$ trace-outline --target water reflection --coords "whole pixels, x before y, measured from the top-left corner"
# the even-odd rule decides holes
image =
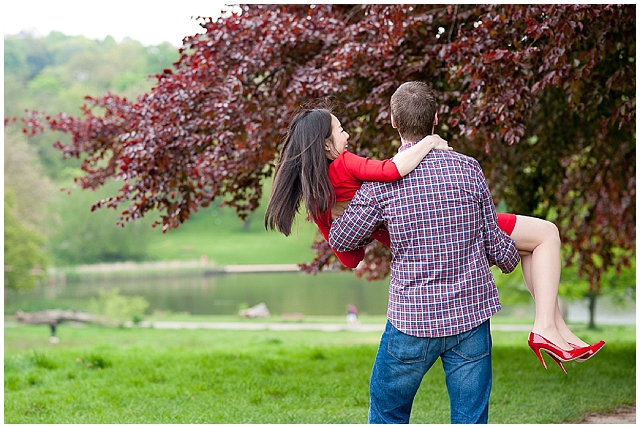
[[[196,315],[228,315],[237,314],[240,305],[252,306],[261,302],[265,303],[272,314],[292,313],[297,312],[307,315],[344,315],[348,303],[356,304],[360,314],[386,315],[388,280],[372,282],[357,278],[350,272],[325,272],[316,276],[293,272],[282,273],[232,273],[210,276],[173,276],[158,278],[125,278],[43,286],[30,292],[8,296],[10,306],[39,306],[46,304],[52,307],[64,305],[70,302],[82,302],[98,296],[99,289],[119,288],[121,295],[141,295],[150,302],[148,313],[156,311],[186,312]]]
[[[12,313],[19,309],[28,312],[53,308],[86,310],[88,301],[97,296],[100,289],[118,288],[121,295],[140,295],[149,301],[148,314],[158,311],[185,313],[196,315],[236,315],[240,305],[252,306],[264,302],[273,316],[288,313],[301,313],[305,315],[327,316],[346,315],[346,304],[352,303],[357,306],[359,314],[370,315],[386,315],[388,279],[372,282],[357,278],[350,272],[324,272],[316,276],[295,272],[279,273],[229,273],[211,276],[169,274],[152,278],[126,277],[111,280],[97,279],[76,283],[45,285],[30,291],[5,290],[5,312]],[[635,324],[635,302],[629,302],[625,305],[613,304],[608,296],[601,296],[597,302],[596,324]],[[565,318],[568,322],[586,323],[588,319],[587,300],[570,301],[564,306]],[[496,316],[510,316],[533,319],[534,311],[533,303],[515,306],[504,302],[503,309]]]

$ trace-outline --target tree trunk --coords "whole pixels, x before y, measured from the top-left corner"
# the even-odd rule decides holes
[[[597,294],[595,293],[588,293],[589,305],[589,320],[588,329],[593,330],[597,329],[596,328],[595,323],[595,314],[596,304]]]

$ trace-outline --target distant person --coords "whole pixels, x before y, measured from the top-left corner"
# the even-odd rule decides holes
[[[357,313],[358,315],[357,307],[353,304],[348,304],[347,307],[347,314],[346,319],[348,324],[353,324],[358,322],[358,318]]]
[[[392,259],[387,325],[383,333],[370,380],[369,423],[408,423],[414,398],[424,375],[438,358],[442,360],[451,408],[451,423],[487,423],[489,398],[492,382],[489,318],[501,308],[490,265],[496,265],[505,273],[512,272],[520,260],[515,242],[500,229],[492,197],[477,160],[456,152],[434,150],[404,179],[393,183],[365,182],[357,192],[342,215],[334,220],[329,239],[330,246],[343,253],[365,247],[374,231],[384,224],[390,236]],[[403,144],[400,150],[406,150],[433,131],[437,122],[435,94],[425,83],[409,82],[400,86],[391,99],[392,125],[397,128]],[[577,359],[590,351],[588,347],[564,351],[546,342],[540,343],[530,338],[530,345],[539,355],[540,349],[550,352],[559,360]]]
[[[59,339],[56,335],[57,325],[57,320],[53,320],[49,322],[49,323],[51,335],[49,339],[50,343],[54,343],[55,344],[59,343]]]

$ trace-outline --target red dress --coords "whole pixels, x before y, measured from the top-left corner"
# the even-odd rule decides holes
[[[516,222],[516,215],[509,213],[497,213],[497,222],[500,229],[510,236],[514,229]]]
[[[350,201],[364,181],[394,182],[402,178],[394,162],[390,159],[380,161],[358,156],[348,151],[343,151],[329,166],[329,178],[334,188],[337,202]],[[340,252],[333,250],[337,257],[346,267],[355,268],[364,257],[364,247],[350,252]],[[315,222],[326,241],[328,242],[330,229],[332,221],[331,210],[326,210]],[[378,240],[389,248],[390,242],[388,231],[382,227],[372,234],[372,238]]]
[[[343,151],[329,166],[329,178],[334,188],[337,202],[350,201],[364,181],[394,182],[402,178],[394,162],[390,159],[380,161],[358,156],[348,151]],[[332,248],[333,252],[344,265],[350,268],[355,268],[364,257],[364,248],[346,252],[339,252]],[[332,219],[330,209],[320,215],[315,222],[324,238],[328,242]],[[517,217],[513,214],[505,214],[497,213],[499,228],[509,235],[512,233]],[[382,226],[370,236],[390,248],[390,238],[386,228]]]

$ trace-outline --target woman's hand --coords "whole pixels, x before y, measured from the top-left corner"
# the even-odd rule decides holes
[[[453,150],[453,148],[449,146],[447,141],[443,139],[437,134],[434,134],[427,136],[420,141],[420,143],[425,143],[430,144],[433,149],[442,150]]]
[[[396,166],[400,175],[404,177],[405,176],[417,167],[417,166],[431,150],[435,149],[442,150],[453,150],[446,141],[436,134],[432,134],[424,138],[405,150],[402,151],[395,155],[392,159]]]

